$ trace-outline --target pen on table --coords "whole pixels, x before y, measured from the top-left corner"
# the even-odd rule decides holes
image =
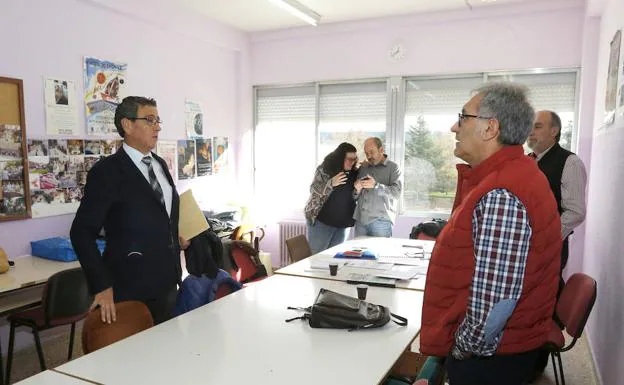
[[[402,245],[402,247],[411,248],[418,248],[423,249],[423,246],[419,245]]]

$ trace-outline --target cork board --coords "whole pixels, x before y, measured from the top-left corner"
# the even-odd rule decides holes
[[[0,221],[5,221],[31,218],[28,166],[26,143],[26,125],[25,121],[22,80],[0,77]]]

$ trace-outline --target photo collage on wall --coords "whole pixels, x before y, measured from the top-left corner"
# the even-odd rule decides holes
[[[25,196],[22,145],[22,138],[21,127],[18,125],[0,124],[0,216],[19,215],[26,213],[26,205]]]
[[[29,183],[32,202],[32,218],[72,213],[76,211],[83,195],[88,172],[97,161],[116,152],[121,145],[121,140],[112,140],[54,139],[33,139],[27,141],[29,164]]]
[[[212,138],[201,138],[182,140],[177,140],[177,170],[178,180],[185,180],[205,176],[221,174],[227,174],[229,165],[228,160],[228,137],[214,137]]]

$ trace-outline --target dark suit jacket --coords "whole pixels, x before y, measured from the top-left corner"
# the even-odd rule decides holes
[[[95,294],[112,286],[116,301],[155,299],[164,295],[179,283],[181,278],[180,252],[178,237],[179,199],[174,183],[163,159],[152,153],[162,167],[173,190],[171,218],[145,178],[122,147],[118,152],[97,162],[88,174],[84,195],[71,228],[71,241],[86,275],[91,293]],[[98,251],[95,240],[103,226],[105,231],[106,247],[102,256]]]

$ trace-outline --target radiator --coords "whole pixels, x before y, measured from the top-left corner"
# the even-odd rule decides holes
[[[280,267],[283,267],[289,264],[289,260],[287,247],[285,241],[296,236],[301,235],[306,235],[307,230],[305,222],[284,221],[278,223],[279,227],[279,234],[280,256]]]

